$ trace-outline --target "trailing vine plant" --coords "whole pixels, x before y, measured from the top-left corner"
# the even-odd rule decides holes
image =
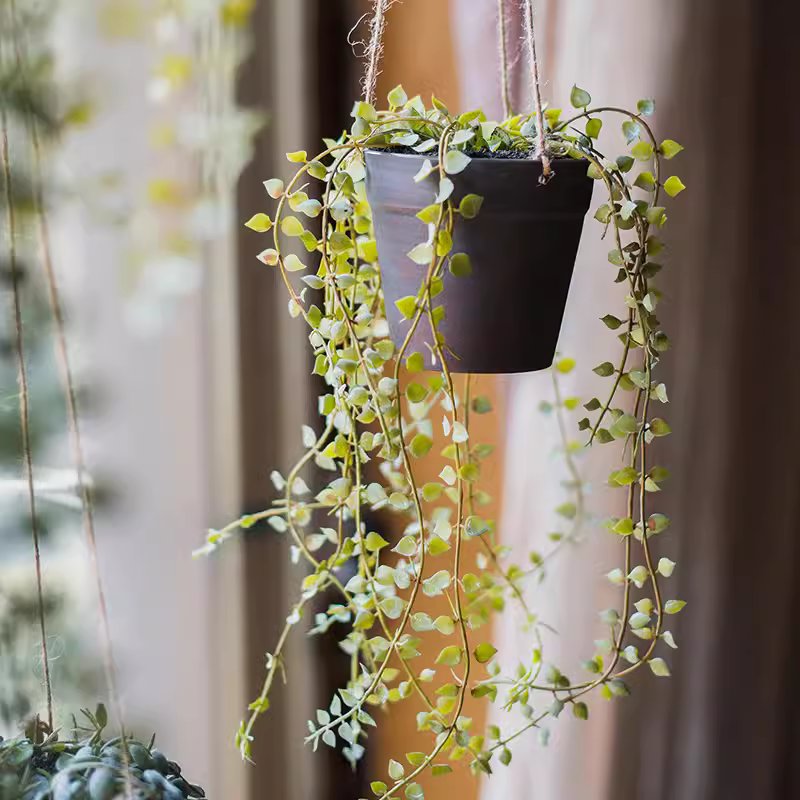
[[[537,635],[529,662],[507,673],[482,628],[506,601],[525,603],[521,583],[543,568],[545,557],[534,553],[530,569],[509,568],[493,522],[479,515],[488,498],[480,488],[481,463],[488,449],[470,438],[470,417],[491,410],[486,398],[472,396],[470,375],[458,385],[439,326],[447,309],[437,301],[446,269],[457,279],[471,270],[468,254],[452,252],[454,226],[467,225],[480,211],[482,198],[470,194],[454,204],[452,176],[468,168],[472,159],[503,150],[534,157],[539,133],[534,114],[517,114],[497,123],[478,110],[455,116],[435,97],[430,108],[398,86],[389,93],[387,111],[363,100],[354,104],[352,128],[312,158],[302,151],[286,154],[298,168],[291,181],[266,180],[266,192],[278,202],[274,220],[260,211],[245,224],[273,239],[258,259],[278,270],[287,290],[289,314],[306,322],[315,372],[328,389],[319,399],[321,428],[303,427],[304,455],[287,474],[271,474],[279,496],[270,508],[211,531],[201,552],[211,552],[237,532],[264,520],[290,540],[293,556],[309,565],[274,651],[268,655],[266,680],[236,738],[243,757],[249,758],[256,720],[267,710],[287,638],[319,593],[333,589],[337,599],[314,619],[313,634],[341,630],[341,647],[352,659],[351,679],[309,723],[308,743],[339,747],[352,763],[362,756],[368,729],[376,724],[372,711],[414,697],[420,705],[418,729],[431,735],[428,748],[390,761],[372,787],[377,797],[424,797],[418,778],[426,769],[438,775],[452,770],[449,761],[465,759],[475,771],[490,772],[496,760],[507,765],[516,738],[569,708],[578,719],[588,718],[588,700],[594,689],[607,698],[629,694],[628,675],[645,666],[658,677],[670,674],[661,646],[676,646],[666,620],[685,605],[662,588],[676,565],[669,557],[655,558],[652,542],[670,523],[650,502],[669,473],[650,455],[653,441],[671,432],[657,408],[669,399],[655,371],[670,342],[657,317],[660,231],[668,219],[660,198],[680,194],[685,185],[663,166],[683,149],[673,139],[657,140],[647,120],[654,110],[653,100],[640,100],[636,111],[591,105],[590,94],[576,86],[571,93],[572,114],[550,107],[542,113],[545,146],[556,174],[560,158],[581,159],[606,193],[594,216],[611,242],[608,260],[615,269],[614,281],[626,285],[625,308],[602,316],[602,324],[620,339],[619,359],[596,366],[593,372],[609,380],[608,393],[589,399],[578,425],[587,446],[622,443],[622,462],[607,480],[625,494],[625,513],[604,523],[621,542],[621,562],[607,576],[621,590],[619,605],[600,614],[606,634],[581,665],[586,677],[570,678],[559,666],[547,662]],[[430,156],[414,180],[436,179],[430,204],[418,212],[429,236],[408,254],[421,268],[419,292],[397,302],[408,327],[399,348],[387,336],[377,250],[365,188],[365,150],[403,148]],[[473,732],[463,710],[466,693],[523,713],[524,723],[507,731],[491,725],[488,736]],[[388,508],[405,521],[402,536],[396,543],[364,523],[365,510]],[[629,152],[609,159],[597,142],[604,120],[619,116]],[[437,373],[423,373],[423,353],[408,351],[412,335],[420,323],[432,326]],[[563,516],[581,522],[585,515],[582,480],[573,467],[570,488],[578,496],[559,509]],[[433,668],[416,668],[422,637],[446,637]],[[434,619],[417,607],[422,597],[444,596],[451,613]],[[442,458],[439,479],[420,485],[418,463],[425,458]],[[313,496],[302,474],[311,464],[330,474],[330,480]],[[433,453],[433,428],[440,424],[449,442],[440,455]],[[466,548],[481,552],[477,573],[464,571]],[[557,393],[555,410],[561,415],[578,403]],[[557,359],[555,376],[573,369],[572,359]],[[347,581],[342,575],[354,559],[358,572]],[[312,197],[310,182],[321,182],[321,200]],[[308,218],[321,221],[319,234],[306,228]],[[298,243],[306,250],[302,257],[290,246]]]
[[[511,761],[513,743],[533,728],[546,740],[548,722],[568,707],[576,718],[588,719],[588,700],[595,690],[608,699],[629,694],[628,675],[645,666],[657,676],[669,675],[663,648],[676,646],[666,620],[685,605],[663,591],[676,563],[653,553],[653,541],[670,523],[650,502],[669,473],[650,456],[654,440],[671,432],[656,408],[669,398],[655,371],[670,342],[657,317],[660,232],[667,220],[662,194],[674,197],[686,187],[676,175],[666,176],[664,164],[683,149],[674,139],[657,140],[647,120],[654,110],[653,100],[640,100],[635,111],[592,104],[589,93],[575,85],[570,95],[573,112],[544,107],[539,94],[531,1],[523,2],[534,95],[533,113],[513,114],[505,91],[506,119],[495,123],[479,109],[455,116],[435,97],[430,107],[398,86],[389,93],[387,110],[378,110],[372,101],[386,2],[377,0],[364,99],[354,104],[352,127],[313,158],[303,150],[286,154],[298,169],[288,182],[270,178],[264,187],[277,204],[274,219],[260,211],[245,225],[273,239],[258,259],[278,270],[288,293],[288,313],[306,322],[315,372],[328,387],[319,400],[320,428],[302,427],[304,455],[287,474],[271,473],[278,496],[271,507],[210,532],[201,553],[209,553],[240,531],[263,521],[290,539],[292,558],[309,566],[272,654],[268,654],[265,682],[236,735],[242,756],[249,760],[256,722],[267,709],[288,637],[321,592],[334,592],[335,600],[315,616],[311,634],[339,631],[340,646],[351,658],[351,678],[309,722],[308,743],[336,747],[354,764],[362,757],[375,710],[414,698],[418,705],[417,725],[428,746],[391,760],[370,787],[377,798],[423,798],[422,773],[446,774],[459,759],[484,774]],[[486,156],[539,158],[543,193],[564,158],[585,161],[588,175],[603,186],[605,199],[593,215],[611,242],[608,258],[626,292],[624,309],[603,315],[602,322],[621,341],[619,359],[596,366],[593,371],[610,382],[606,395],[589,399],[577,427],[584,441],[576,447],[566,428],[567,412],[578,410],[578,398],[562,397],[558,376],[574,369],[574,360],[558,357],[553,367],[554,401],[543,408],[557,415],[571,498],[557,509],[572,528],[552,535],[552,551],[531,553],[526,568],[511,562],[493,521],[480,515],[489,498],[480,485],[482,463],[491,449],[473,440],[471,419],[492,409],[486,398],[474,395],[472,376],[456,379],[453,357],[440,327],[448,311],[440,297],[446,280],[460,280],[472,272],[469,253],[455,252],[453,232],[479,215],[484,198],[468,193],[456,201],[454,177]],[[607,482],[624,494],[624,515],[607,520],[604,526],[622,541],[620,563],[606,577],[621,589],[618,605],[599,614],[606,637],[597,640],[581,666],[585,676],[573,678],[544,656],[543,621],[526,605],[525,579],[543,576],[548,562],[566,542],[577,540],[587,519],[584,484],[575,464],[576,449],[619,442],[622,460]],[[416,214],[428,233],[407,255],[420,267],[419,291],[395,301],[406,327],[397,347],[388,336],[378,248],[365,184],[367,150],[398,150],[419,154],[421,166],[413,180],[431,186],[430,202]],[[532,643],[530,660],[508,671],[485,629],[492,616],[512,604],[521,606]],[[509,711],[510,726],[477,732],[463,712],[467,692]],[[597,142],[605,120],[619,118],[629,151],[609,158]],[[366,514],[385,507],[405,523],[396,542],[366,522]],[[446,637],[432,667],[417,667],[424,637]],[[434,618],[421,609],[424,597],[443,597],[450,612]],[[313,496],[304,476],[312,464],[331,477]],[[430,326],[430,353],[412,350],[411,340],[420,325]],[[442,466],[435,481],[420,483],[419,463],[438,458]],[[435,425],[449,441],[439,454],[433,453]],[[476,572],[467,571],[467,550],[476,550]],[[501,43],[502,75],[508,61]],[[432,360],[438,371],[424,372]]]

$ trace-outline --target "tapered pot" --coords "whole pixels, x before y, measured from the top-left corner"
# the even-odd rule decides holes
[[[553,161],[555,175],[545,186],[538,183],[543,169],[540,160],[475,157],[464,171],[451,177],[455,186],[452,198],[456,206],[462,197],[473,192],[483,198],[483,205],[476,219],[455,219],[453,253],[464,252],[470,256],[472,274],[457,277],[444,270],[444,291],[433,302],[445,305],[445,318],[439,325],[447,348],[448,367],[454,372],[487,373],[514,373],[538,370],[550,366],[554,357],[584,220],[591,198],[593,184],[583,160],[561,159]],[[408,258],[408,252],[427,237],[426,225],[416,218],[417,212],[432,203],[438,187],[438,171],[418,184],[413,179],[426,159],[422,156],[369,150],[366,155],[368,200],[372,209],[388,323],[393,341],[400,347],[410,327],[394,303],[402,297],[416,296],[427,269]],[[429,322],[422,318],[406,352],[421,352],[429,369],[437,368],[432,353],[433,336]]]

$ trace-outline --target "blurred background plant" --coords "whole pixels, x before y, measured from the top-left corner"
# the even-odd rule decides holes
[[[48,205],[58,203],[66,190],[48,170],[39,171],[32,154],[29,125],[34,119],[47,153],[56,146],[59,138],[84,122],[86,107],[79,94],[58,82],[51,42],[51,24],[57,3],[2,0],[0,11],[0,106],[10,154],[10,188],[2,176],[3,249],[0,258],[4,312],[0,318],[0,547],[3,557],[0,585],[0,733],[15,733],[23,721],[41,707],[42,665],[38,642],[38,615],[31,560],[30,514],[27,501],[27,487],[19,469],[22,451],[13,316],[10,312],[10,270],[7,226],[9,197],[16,224],[16,252],[24,327],[24,344],[31,390],[30,435],[35,462],[40,534],[49,552],[64,557],[65,540],[78,506],[75,471],[60,467],[60,439],[65,426],[64,405],[50,342],[50,314],[39,269],[36,227],[37,208],[42,197]],[[45,588],[46,613],[55,634],[49,643],[54,681],[67,704],[95,686],[96,670],[80,655],[83,645],[75,588],[60,582]]]
[[[156,331],[171,318],[176,301],[199,288],[208,256],[231,229],[235,212],[235,185],[242,170],[252,157],[252,140],[267,118],[262,111],[239,107],[236,100],[236,75],[252,46],[251,17],[256,0],[111,0],[99,6],[100,31],[111,40],[131,38],[145,42],[152,53],[151,75],[145,91],[154,113],[147,135],[154,154],[145,188],[125,222],[131,226],[132,240],[125,280],[129,298],[128,316],[131,324],[143,334]]]
[[[239,109],[235,101],[236,73],[250,46],[249,19],[254,4],[246,0],[199,0],[152,2],[65,3],[60,0],[0,0],[0,103],[8,132],[17,268],[20,279],[24,347],[30,386],[30,422],[40,534],[42,538],[50,667],[59,708],[65,715],[80,702],[92,702],[100,684],[94,642],[91,601],[84,593],[77,476],[68,463],[64,398],[53,351],[51,314],[42,275],[38,220],[39,203],[53,219],[75,207],[95,222],[123,234],[129,224],[125,267],[120,273],[127,322],[136,333],[154,333],[169,323],[177,301],[200,287],[204,268],[226,245],[234,213],[236,180],[252,152],[251,139],[266,119],[262,112]],[[0,567],[0,735],[9,735],[41,707],[43,671],[39,646],[27,489],[20,468],[22,453],[13,314],[0,314],[0,539],[3,558]],[[153,151],[147,182],[138,196],[126,191],[122,170],[78,171],[62,153],[89,133],[108,99],[109,84],[82,71],[64,48],[65,32],[87,21],[87,11],[102,36],[112,40],[134,37],[147,48],[150,78],[140,86],[155,110],[151,128],[137,131]],[[3,248],[0,263],[4,309],[10,308],[10,272],[5,180],[2,185]],[[78,388],[83,410],[103,395],[103,385]],[[30,125],[35,121],[41,145],[41,164],[34,156]],[[79,379],[84,385],[90,369],[79,346]],[[80,335],[80,325],[71,324],[68,336]]]

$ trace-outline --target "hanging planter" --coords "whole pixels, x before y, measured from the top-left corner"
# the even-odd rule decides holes
[[[574,86],[570,112],[543,107],[538,90],[531,0],[523,0],[534,91],[532,111],[492,121],[480,109],[455,115],[434,98],[430,106],[396,86],[383,110],[372,103],[386,0],[376,0],[364,101],[354,103],[352,128],[314,157],[302,150],[286,154],[296,170],[289,180],[269,179],[264,187],[277,204],[275,218],[256,212],[245,225],[272,239],[258,258],[278,271],[287,291],[289,313],[305,323],[316,373],[326,385],[319,399],[320,425],[302,428],[303,457],[285,474],[272,472],[277,497],[271,507],[211,531],[199,552],[209,553],[235,534],[264,520],[291,542],[291,554],[308,567],[268,663],[264,684],[236,735],[241,755],[250,760],[254,730],[285,665],[284,648],[292,630],[325,592],[327,608],[315,614],[311,634],[333,634],[351,660],[350,679],[308,720],[308,744],[336,748],[354,765],[365,753],[369,732],[397,702],[414,702],[419,737],[380,769],[370,788],[378,800],[423,799],[422,774],[443,775],[465,762],[478,774],[509,764],[519,736],[533,730],[546,740],[548,725],[565,710],[586,721],[593,692],[609,699],[629,694],[628,675],[641,669],[667,677],[669,648],[677,646],[666,622],[686,604],[666,593],[675,562],[652,551],[652,538],[666,531],[670,520],[656,509],[660,484],[669,476],[650,448],[671,429],[656,409],[668,401],[666,387],[653,375],[670,343],[657,315],[660,230],[667,220],[661,196],[676,196],[685,188],[677,176],[664,177],[664,163],[683,149],[674,140],[657,141],[648,121],[655,104],[642,99],[634,111],[592,105],[590,94]],[[604,190],[594,217],[608,241],[613,280],[626,288],[625,300],[596,324],[619,340],[619,358],[593,367],[609,383],[601,398],[565,396],[558,381],[576,367],[571,357],[552,362],[553,398],[544,408],[557,417],[568,496],[555,510],[563,525],[546,536],[548,550],[511,554],[484,506],[490,499],[481,486],[481,474],[492,447],[477,440],[474,416],[492,411],[489,399],[476,394],[471,372],[527,371],[551,364],[592,185]],[[622,546],[606,577],[619,591],[616,604],[599,615],[597,635],[580,665],[562,669],[547,654],[548,625],[528,603],[524,582],[543,579],[550,559],[588,523],[585,486],[577,466],[576,432],[567,425],[572,413],[588,447],[616,443],[621,463],[607,476],[625,516],[609,518],[604,525]],[[520,635],[532,634],[529,661],[509,660],[491,641],[490,619],[513,608],[522,611]],[[617,114],[627,146],[624,154],[610,160],[597,140],[611,116]],[[496,705],[496,723],[483,734],[464,713],[467,695]],[[313,462],[326,478],[313,496],[304,469]],[[372,529],[379,508],[396,515],[396,525]],[[426,598],[439,598],[440,616],[432,617]]]
[[[593,185],[584,160],[563,158],[555,162],[553,179],[542,183],[542,161],[513,150],[494,157],[489,149],[469,156],[462,150],[453,150],[471,159],[468,168],[452,176],[452,204],[460,209],[465,198],[480,198],[480,214],[453,229],[452,252],[465,254],[471,267],[468,275],[443,274],[441,301],[446,313],[438,328],[452,358],[450,369],[455,373],[514,373],[545,369],[552,365],[585,215],[590,203]],[[420,285],[420,267],[408,255],[425,236],[426,228],[417,215],[438,193],[436,165],[423,155],[370,150],[366,152],[366,189],[374,225],[389,329],[395,345],[400,348],[405,335],[404,318],[397,305],[401,298],[416,294]],[[418,325],[410,344],[411,350],[422,353],[427,368],[437,368],[434,339],[430,325]],[[419,182],[413,180],[429,164],[435,171]],[[461,213],[471,217],[468,200]]]

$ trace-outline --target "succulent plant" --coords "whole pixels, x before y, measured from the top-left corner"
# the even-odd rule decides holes
[[[199,800],[206,797],[203,789],[190,783],[182,774],[180,766],[153,746],[153,739],[147,744],[134,738],[117,736],[105,740],[103,733],[107,719],[106,709],[100,704],[93,713],[84,708],[81,712],[88,723],[80,727],[75,720],[71,738],[62,741],[58,734],[38,721],[22,736],[0,741],[0,800],[110,800],[125,797],[129,800]]]

